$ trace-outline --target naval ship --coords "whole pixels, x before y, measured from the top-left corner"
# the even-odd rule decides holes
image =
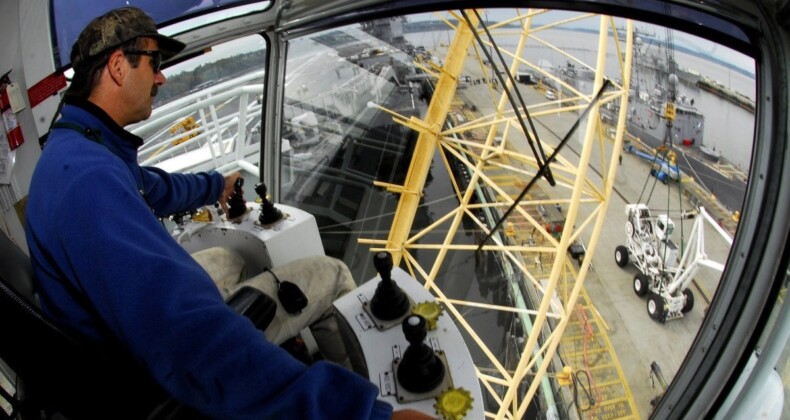
[[[684,68],[676,62],[669,42],[662,42],[662,46],[654,45],[653,41],[645,42],[642,37],[648,35],[637,31],[633,51],[634,61],[629,98],[629,108],[626,126],[629,132],[652,148],[670,142],[674,145],[694,146],[699,147],[704,145],[705,116],[695,107],[694,95],[699,93],[698,77],[694,77],[694,72]],[[594,72],[569,61],[566,65],[554,68],[552,73],[564,82],[582,92],[592,92]],[[619,104],[615,102],[601,108],[602,121],[611,123],[616,120]],[[668,112],[674,114],[672,124],[667,124],[667,105],[672,109]]]
[[[720,169],[719,164],[724,162],[720,153],[705,143],[705,116],[695,105],[695,98],[701,94],[698,74],[682,66],[675,60],[672,36],[670,30],[663,41],[645,41],[641,32],[636,33],[633,55],[634,67],[632,72],[626,128],[629,134],[648,150],[666,147],[667,152],[673,152],[676,163],[683,176],[692,178],[703,188],[710,192],[725,207],[731,212],[740,211],[746,188],[745,179]],[[601,117],[604,122],[615,121],[619,108],[616,102],[601,109]],[[583,76],[576,80],[584,80]]]

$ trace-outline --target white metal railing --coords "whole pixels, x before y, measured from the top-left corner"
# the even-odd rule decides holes
[[[230,170],[237,169],[251,170],[260,155],[259,134],[262,109],[258,99],[263,97],[263,83],[251,83],[264,77],[264,71],[247,74],[185,96],[155,109],[148,120],[132,128],[131,132],[146,140],[137,154],[141,165],[157,166],[170,171],[193,171],[223,168]],[[179,130],[172,133],[168,129],[190,117],[196,121],[196,126],[188,130]],[[231,164],[251,159],[253,164],[242,167]]]

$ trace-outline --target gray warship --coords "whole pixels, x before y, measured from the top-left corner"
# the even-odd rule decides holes
[[[672,34],[668,31],[666,39],[658,40],[652,35],[646,42],[643,34],[636,33],[633,55],[633,62],[626,128],[629,134],[651,148],[665,147],[675,153],[679,169],[685,175],[691,177],[717,197],[721,204],[731,211],[740,211],[746,189],[746,181],[718,169],[718,165],[723,158],[720,153],[705,143],[705,115],[695,107],[695,99],[703,93],[699,86],[700,74],[685,68],[675,61]],[[613,102],[601,110],[601,117],[604,122],[614,122],[620,107]],[[577,80],[585,80],[584,74],[577,73]]]

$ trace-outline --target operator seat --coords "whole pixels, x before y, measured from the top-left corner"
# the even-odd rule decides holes
[[[3,395],[11,403],[14,414],[19,413],[23,419],[57,418],[78,419],[109,418],[159,419],[200,418],[197,414],[169,396],[130,355],[121,349],[100,347],[61,329],[43,315],[37,303],[31,265],[28,257],[4,234],[0,232],[0,328],[2,335],[0,359],[16,373],[16,395]],[[245,287],[228,299],[228,305],[249,318],[263,331],[273,319],[276,307],[275,301],[256,289]]]

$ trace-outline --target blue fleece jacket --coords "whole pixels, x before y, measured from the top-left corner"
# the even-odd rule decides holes
[[[376,399],[378,391],[374,385],[357,375],[331,363],[318,363],[308,368],[271,343],[246,319],[229,308],[206,272],[171,237],[155,217],[216,202],[224,187],[224,179],[219,173],[175,174],[137,165],[137,150],[143,141],[114,123],[104,111],[87,101],[73,101],[64,106],[60,122],[74,124],[100,134],[92,139],[73,129],[53,128],[33,175],[26,212],[26,232],[38,292],[44,313],[62,327],[97,342],[124,346],[174,397],[212,417],[239,419],[291,418],[308,419],[390,419],[392,407]]]

